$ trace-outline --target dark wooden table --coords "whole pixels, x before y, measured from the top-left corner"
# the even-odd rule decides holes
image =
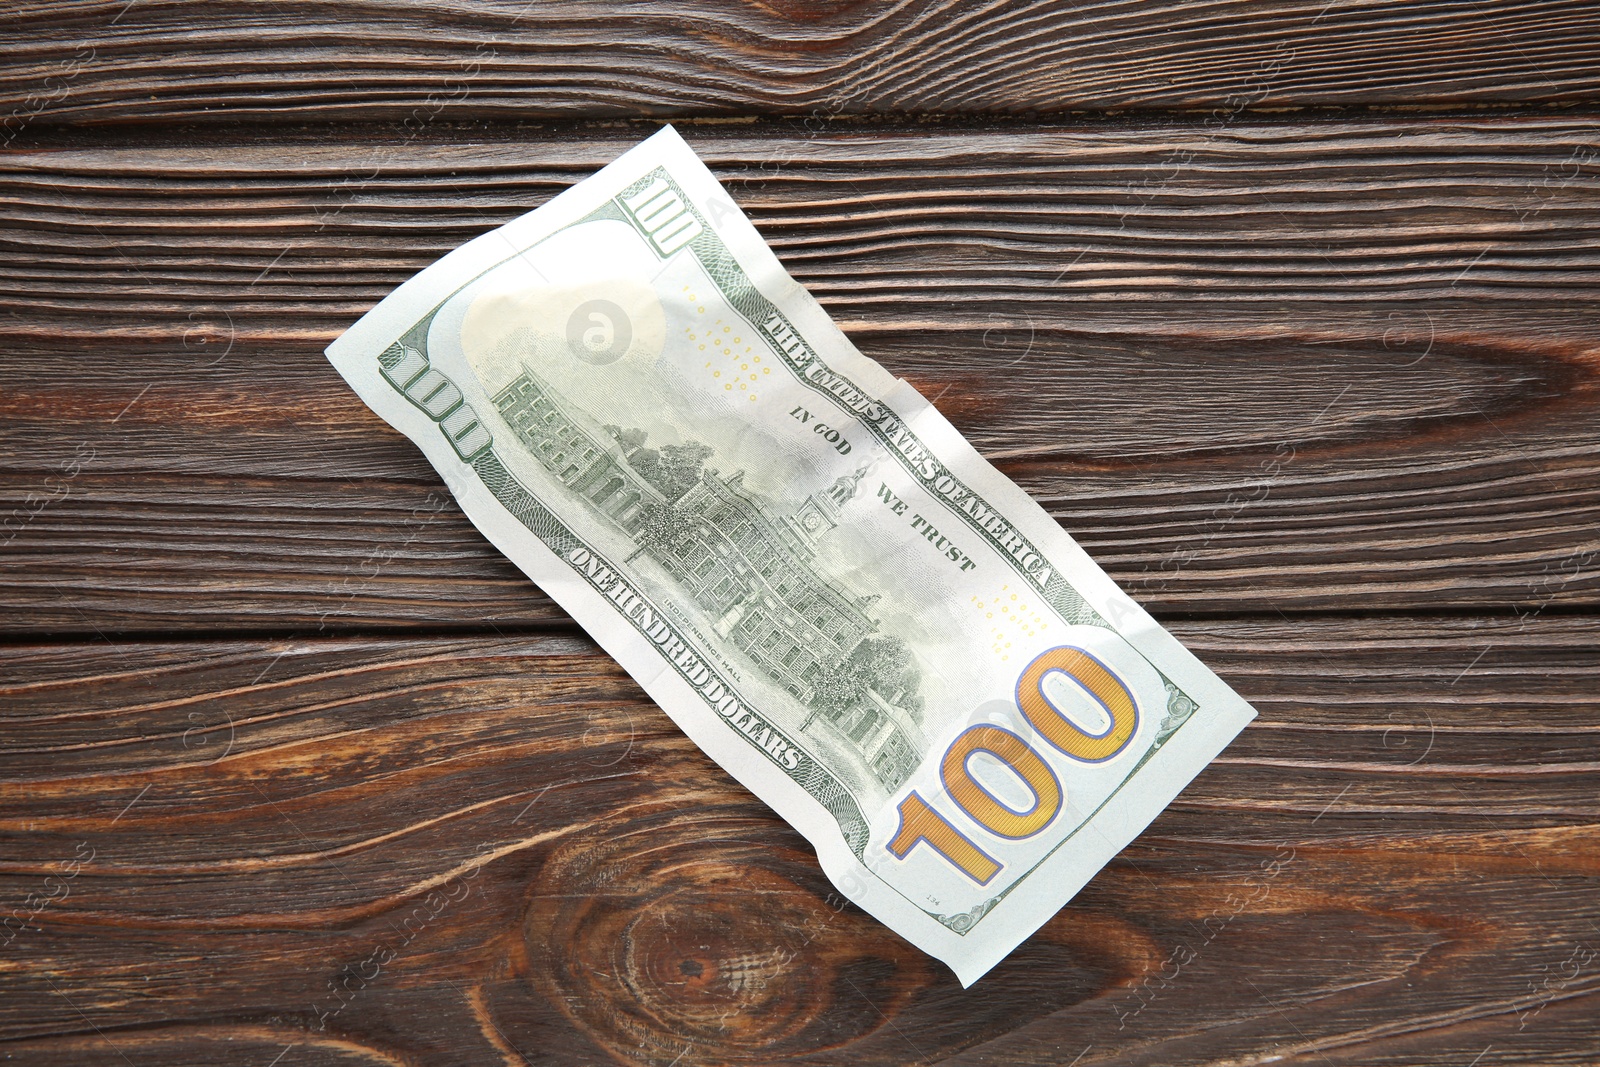
[[[388,2],[9,3],[0,53],[0,569],[0,1057],[45,1065],[953,1064],[1597,1064],[1600,1055],[1600,6],[1528,0],[892,3]],[[1054,920],[972,990],[833,894],[804,841],[700,754],[603,653],[465,521],[422,456],[346,390],[320,349],[386,292],[450,248],[541,203],[671,117],[780,253],[865,351],[911,381],[1262,714],[1259,720]]]

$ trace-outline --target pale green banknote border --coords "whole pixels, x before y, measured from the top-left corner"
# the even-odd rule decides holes
[[[546,237],[597,220],[614,220],[631,225],[663,261],[688,250],[731,308],[746,319],[796,381],[850,411],[847,394],[866,399],[894,417],[897,442],[880,423],[863,417],[856,420],[923,485],[936,480],[914,462],[905,446],[908,438],[924,460],[934,455],[887,404],[828,367],[831,388],[805,376],[803,366],[762,327],[776,317],[792,336],[803,339],[785,314],[753,285],[739,262],[664,167],[657,167],[595,210]],[[506,510],[601,595],[609,594],[597,581],[600,573],[623,580],[625,572],[609,564],[599,550],[582,539],[511,473],[493,450],[492,441],[476,444],[470,455],[462,452],[461,438],[440,426],[447,439]],[[834,817],[849,849],[870,873],[864,857],[871,827],[853,794],[801,745],[763,717],[757,721],[804,758],[794,770],[720,713],[718,717]],[[884,879],[877,879],[913,906],[953,932],[963,936],[975,929],[982,918],[1092,821],[1198,710],[1197,704],[1139,651],[1161,678],[1168,692],[1167,716],[1150,747],[1111,793],[1038,861],[1003,890],[969,911],[949,916],[927,910]],[[1091,624],[1117,632],[1062,576],[1053,564],[1043,585],[1023,567],[1014,546],[1003,545],[976,515],[949,502],[950,494],[930,491],[1028,581],[1066,624]],[[656,182],[665,182],[699,224],[700,233],[680,248],[664,255],[622,201]],[[522,253],[518,251],[490,265],[446,296],[378,357],[384,380],[417,408],[426,410],[390,374],[409,348],[427,361],[427,334],[435,315],[450,299],[481,278]],[[742,707],[760,715],[703,655],[699,662],[714,673],[723,690],[734,695]],[[966,498],[979,502],[988,513],[999,514],[939,463],[937,477],[953,479]],[[601,565],[593,574],[571,563],[567,554],[580,547]],[[681,664],[664,655],[660,657],[717,710]],[[660,620],[671,617],[630,582],[630,591]],[[637,617],[618,612],[642,637],[651,638]],[[1011,538],[1020,538],[1027,551],[1048,560],[1007,523]],[[480,427],[472,439],[481,443],[488,427]]]

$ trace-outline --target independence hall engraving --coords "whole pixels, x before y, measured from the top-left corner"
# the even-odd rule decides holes
[[[792,514],[784,514],[743,485],[743,470],[726,477],[704,469],[675,502],[629,463],[640,452],[567,405],[532,370],[525,370],[492,400],[533,456],[557,478],[628,532],[712,618],[714,630],[845,738],[886,788],[893,789],[915,768],[922,742],[917,714],[899,704],[905,693],[880,693],[870,686],[843,709],[817,700],[815,687],[828,670],[842,665],[879,626],[869,612],[879,597],[855,595],[817,571],[814,561],[817,545],[838,523],[840,508],[854,498],[865,468],[806,498]],[[652,532],[650,519],[671,516]]]

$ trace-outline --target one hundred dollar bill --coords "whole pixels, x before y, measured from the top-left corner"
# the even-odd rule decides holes
[[[677,132],[668,127],[541,207],[464,245],[404,284],[330,346],[327,355],[364,402],[423,449],[475,525],[594,637],[705,752],[805,835],[841,893],[972,983],[1051,917],[1243,729],[1255,712],[1119,590],[1035,502],[982,458],[919,392],[860,353],[781,263]]]

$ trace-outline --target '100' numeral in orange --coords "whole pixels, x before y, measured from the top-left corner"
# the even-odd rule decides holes
[[[1035,658],[1020,675],[1016,691],[1017,706],[1030,726],[1051,746],[1069,758],[1084,762],[1102,762],[1122,751],[1132,739],[1138,724],[1138,708],[1128,687],[1105,664],[1083,649],[1064,645],[1047,651]],[[1059,812],[1065,796],[1062,785],[1041,754],[1022,736],[997,726],[980,724],[963,731],[948,747],[939,765],[945,792],[970,819],[1000,839],[1027,839],[1043,831]],[[894,856],[903,860],[917,844],[926,844],[981,886],[991,881],[1003,866],[951,823],[914,790],[899,803],[900,825],[887,847]],[[1101,734],[1090,733],[1066,717],[1046,696],[1045,681],[1055,671],[1068,676],[1101,705],[1109,724]],[[970,772],[969,760],[980,751],[1003,763],[1032,792],[1032,806],[1020,811],[997,798]]]

